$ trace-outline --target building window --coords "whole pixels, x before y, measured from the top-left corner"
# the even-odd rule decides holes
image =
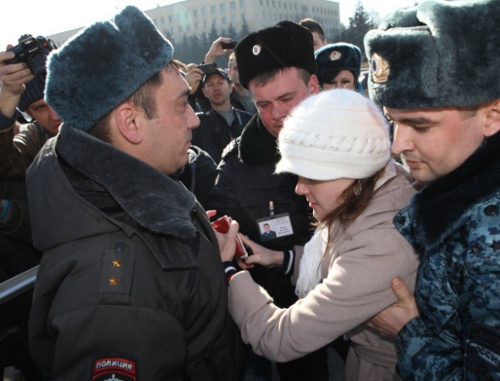
[[[205,16],[206,16],[207,12],[207,10],[204,6],[202,9],[202,15]]]
[[[260,0],[260,5],[262,8],[263,4],[263,0]]]
[[[168,19],[169,17],[169,23],[172,23],[173,21],[173,16],[171,15],[169,15]]]
[[[232,21],[232,23],[235,24],[237,23],[237,16],[236,15],[232,15],[232,19],[231,17]]]
[[[226,10],[226,4],[221,4],[220,7],[221,12]]]
[[[245,8],[245,0],[240,0],[240,6],[241,8]],[[262,1],[261,4],[262,6]]]
[[[281,9],[281,1],[278,1],[278,8]]]
[[[213,26],[217,26],[217,19],[213,19]]]
[[[197,17],[197,10],[194,10],[193,12],[193,16],[196,17]]]
[[[199,28],[199,23],[197,22],[195,22],[195,29],[198,30]]]
[[[216,6],[211,6],[211,13],[214,14],[216,13]]]
[[[204,20],[204,28],[208,28],[208,20]]]
[[[232,1],[230,3],[230,9],[233,10],[235,9],[235,3],[236,2]]]
[[[225,25],[226,25],[227,21],[227,19],[224,15],[222,18],[222,24]]]

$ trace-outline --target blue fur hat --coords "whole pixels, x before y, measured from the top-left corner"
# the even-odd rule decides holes
[[[370,64],[369,83],[370,96],[377,104],[398,109],[414,109],[475,106],[495,99],[500,98],[500,33],[498,23],[500,0],[476,0],[450,1],[434,0],[425,2],[411,8],[394,12],[388,16],[378,30],[369,31],[365,36],[365,47]]]
[[[143,83],[163,69],[173,56],[173,47],[169,41],[162,36],[153,23],[144,13],[134,6],[127,6],[110,21],[98,22],[86,28],[49,56],[47,81],[45,91],[47,103],[56,111],[66,125],[88,131],[104,116],[134,93]]]

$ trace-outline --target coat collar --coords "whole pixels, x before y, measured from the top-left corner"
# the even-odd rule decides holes
[[[460,224],[463,216],[474,206],[490,197],[495,192],[500,191],[500,132],[493,136],[484,140],[482,144],[462,165],[452,172],[432,182],[415,195],[411,203],[406,209],[413,223],[413,229],[416,241],[428,247],[438,244],[440,240],[455,231]]]
[[[279,161],[280,157],[277,146],[277,141],[265,128],[257,112],[242,131],[240,139],[239,152],[239,157],[242,162],[253,166],[268,165],[274,165]]]
[[[129,216],[142,226],[152,232],[172,235],[184,238],[192,238],[196,236],[196,230],[191,220],[190,214],[195,205],[195,197],[183,185],[143,162],[108,144],[78,129],[67,126],[63,126],[57,138],[56,150],[59,156],[76,170],[104,187]]]

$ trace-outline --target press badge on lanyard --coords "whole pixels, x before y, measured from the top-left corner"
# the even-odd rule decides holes
[[[269,205],[269,217],[260,218],[256,220],[261,234],[261,242],[269,241],[286,236],[293,235],[293,230],[289,213],[283,213],[276,215],[274,213],[274,202],[270,200]]]

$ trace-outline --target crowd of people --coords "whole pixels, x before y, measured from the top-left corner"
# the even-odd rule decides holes
[[[333,376],[329,358],[336,351],[347,380],[500,380],[500,167],[500,81],[496,71],[500,64],[500,41],[497,24],[500,2],[494,0],[428,1],[390,14],[363,38],[370,73],[361,77],[362,49],[346,42],[328,43],[321,25],[310,17],[297,22],[285,20],[247,35],[233,47],[230,37],[216,38],[201,63],[184,63],[174,59],[174,47],[136,6],[126,6],[110,21],[95,21],[59,48],[49,44],[39,45],[47,76],[41,77],[8,46],[0,56],[0,282],[39,265],[34,289],[0,305],[0,369],[5,369],[4,380],[141,380],[328,381]],[[221,232],[212,225],[220,217],[229,217],[229,231]],[[227,69],[213,65],[216,57],[228,56]],[[248,255],[242,257],[236,243],[241,240]]]

